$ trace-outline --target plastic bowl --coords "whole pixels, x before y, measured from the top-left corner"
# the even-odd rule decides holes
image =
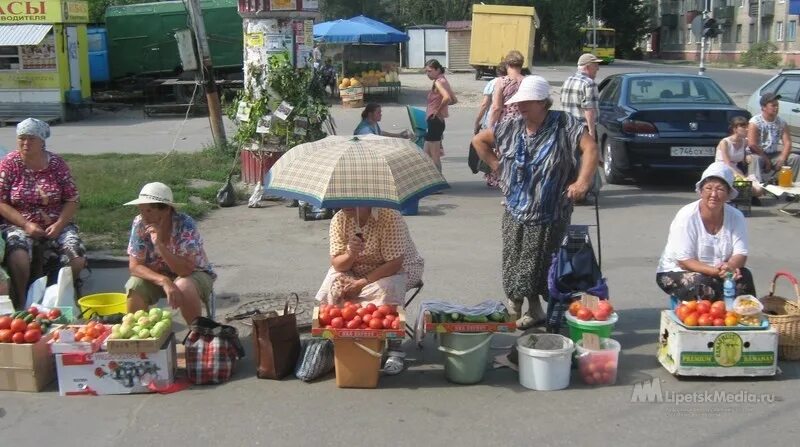
[[[576,343],[582,339],[583,333],[592,333],[598,335],[601,339],[610,337],[615,325],[618,320],[618,314],[614,311],[606,321],[598,321],[594,320],[590,321],[584,321],[578,319],[567,312],[566,314],[567,324],[569,328],[569,336]]]
[[[86,296],[79,299],[78,302],[83,318],[87,319],[92,317],[93,315],[106,316],[121,313],[123,314],[127,312],[127,296],[123,293],[100,293]]]

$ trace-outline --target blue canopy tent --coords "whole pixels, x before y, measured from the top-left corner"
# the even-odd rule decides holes
[[[316,24],[313,28],[313,36],[315,41],[324,43],[347,44],[365,43],[370,44],[391,44],[407,42],[410,38],[407,34],[383,23],[362,15],[348,19],[342,19]]]

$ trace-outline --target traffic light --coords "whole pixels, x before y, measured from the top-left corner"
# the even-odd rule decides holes
[[[718,27],[717,22],[714,18],[708,18],[704,20],[703,25],[702,36],[705,38],[713,38],[720,34]]]

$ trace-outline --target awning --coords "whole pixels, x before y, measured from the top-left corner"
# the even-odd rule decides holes
[[[25,25],[4,25],[0,26],[0,46],[15,46],[38,45],[50,31],[52,28],[52,24],[27,24]]]

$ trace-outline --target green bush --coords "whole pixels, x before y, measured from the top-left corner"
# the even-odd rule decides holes
[[[752,45],[748,51],[741,55],[740,62],[746,66],[750,66],[760,68],[775,68],[779,66],[782,58],[776,53],[777,48],[772,42],[760,42]]]

